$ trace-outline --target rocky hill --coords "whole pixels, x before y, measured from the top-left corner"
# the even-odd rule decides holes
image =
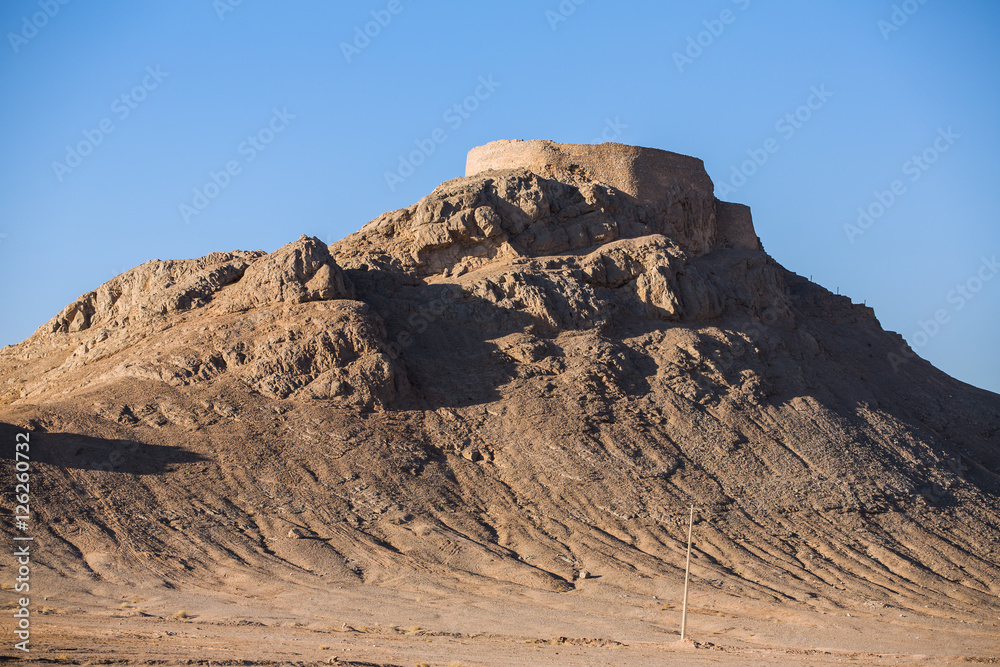
[[[335,245],[304,236],[272,253],[232,251],[195,259],[147,262],[81,296],[23,342],[0,350],[0,439],[11,444],[16,430],[30,429],[36,458],[35,526],[43,571],[72,580],[154,588],[194,588],[246,595],[268,585],[404,588],[425,577],[476,594],[546,591],[575,596],[600,583],[632,595],[676,590],[682,578],[688,504],[699,508],[695,585],[737,599],[812,609],[936,609],[954,617],[975,618],[1000,612],[1000,397],[954,380],[917,357],[895,369],[888,355],[906,344],[899,335],[883,330],[872,311],[784,269],[764,251],[745,206],[718,201],[701,161],[669,152],[614,144],[590,146],[504,141],[472,150],[466,176],[446,182],[411,207],[386,213]]]

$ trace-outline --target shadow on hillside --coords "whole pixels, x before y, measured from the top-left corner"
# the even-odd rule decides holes
[[[205,461],[201,455],[176,447],[141,443],[131,440],[107,439],[71,433],[62,433],[23,429],[7,423],[0,423],[0,459],[14,462],[18,459],[15,450],[15,443],[24,441],[17,434],[28,433],[28,455],[32,464],[42,463],[74,469],[103,471],[141,475],[159,474],[171,470],[175,465]]]
[[[880,470],[892,470],[913,482],[900,492],[902,497],[941,507],[959,503],[959,495],[933,480],[930,470],[952,485],[968,483],[988,495],[1000,495],[1000,450],[996,446],[1000,415],[998,396],[962,385],[926,363],[910,363],[897,373],[888,360],[889,352],[898,352],[898,336],[884,333],[874,319],[859,319],[858,308],[799,278],[791,278],[793,318],[737,308],[714,319],[665,323],[631,311],[626,300],[607,299],[616,308],[585,319],[547,274],[531,278],[534,313],[544,307],[549,322],[522,309],[499,306],[511,302],[499,280],[477,280],[477,295],[454,284],[408,284],[382,270],[347,271],[360,296],[383,316],[396,361],[408,377],[415,405],[421,409],[481,405],[500,400],[501,389],[513,381],[540,397],[546,396],[546,371],[529,355],[512,355],[508,334],[544,349],[559,332],[594,331],[592,372],[573,375],[581,396],[594,397],[582,409],[592,415],[619,399],[604,391],[609,384],[618,396],[646,396],[657,372],[657,359],[622,342],[679,326],[697,334],[693,359],[683,349],[682,368],[694,397],[685,395],[695,413],[730,394],[751,417],[759,411],[807,435],[811,420],[830,425],[839,441],[817,449],[828,475],[865,459],[873,467],[864,475],[876,488]],[[910,442],[885,434],[890,426],[914,435]]]
[[[560,331],[581,331],[599,328],[599,323],[576,317],[572,305],[546,275],[534,276],[532,280],[551,317],[557,321],[557,325],[523,311],[499,306],[490,300],[473,295],[454,284],[401,284],[385,271],[347,271],[361,298],[373,306],[384,320],[393,357],[404,368],[418,404],[426,408],[459,407],[489,403],[500,399],[499,389],[519,376],[529,364],[513,360],[493,341],[508,334],[524,334],[542,344]],[[607,347],[625,360],[635,373],[620,373],[620,390],[627,394],[642,395],[650,391],[647,378],[656,374],[656,364],[649,357],[609,341]],[[594,359],[595,365],[619,362],[621,358],[605,359],[599,356]]]

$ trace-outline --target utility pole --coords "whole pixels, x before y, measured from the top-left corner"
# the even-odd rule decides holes
[[[680,641],[686,640],[686,618],[688,598],[690,566],[691,562],[692,539],[693,517],[695,508],[693,503],[690,508],[686,565],[683,596],[682,611],[681,630]]]

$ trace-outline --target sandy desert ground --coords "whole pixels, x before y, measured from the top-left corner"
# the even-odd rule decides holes
[[[963,616],[933,608],[914,611],[845,600],[809,609],[801,605],[758,604],[694,586],[690,600],[687,643],[679,643],[680,589],[667,583],[652,586],[648,595],[636,595],[594,579],[568,595],[525,589],[478,595],[407,577],[389,589],[364,585],[330,590],[303,587],[293,591],[259,581],[259,594],[250,598],[207,591],[196,593],[94,584],[85,588],[58,578],[39,580],[37,589],[48,592],[33,621],[31,662],[5,647],[4,654],[31,664],[286,664],[524,666],[543,665],[950,665],[999,663],[1000,617]]]

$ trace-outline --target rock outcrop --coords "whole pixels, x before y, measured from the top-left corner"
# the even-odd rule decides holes
[[[140,326],[158,317],[205,306],[225,287],[239,280],[252,262],[264,256],[263,252],[236,251],[229,253],[214,253],[198,259],[189,260],[151,261],[117,276],[94,291],[86,293],[67,306],[43,327],[43,331],[51,333],[76,333],[99,326],[121,328],[130,324]]]
[[[244,311],[277,303],[295,304],[316,301],[324,301],[353,298],[353,288],[345,279],[342,270],[331,257],[327,245],[320,240],[302,235],[300,239],[248,265],[235,289],[227,291],[224,300],[224,308],[231,311]]]
[[[195,260],[152,261],[134,268],[75,300],[21,346],[51,351],[50,361],[62,360],[43,377],[8,380],[8,394],[26,398],[58,382],[62,390],[131,377],[160,381],[172,386],[184,386],[221,379],[237,381],[267,397],[284,398],[295,396],[341,400],[358,407],[387,406],[407,383],[390,357],[383,320],[365,304],[352,300],[354,289],[321,240],[304,236],[272,253],[250,252],[215,253]],[[301,313],[314,313],[317,317],[296,317]],[[88,366],[84,376],[77,371]]]
[[[569,178],[601,183],[625,194],[652,208],[660,219],[661,229],[691,253],[697,255],[719,246],[735,247],[756,250],[761,248],[747,207],[718,201],[713,195],[714,187],[700,159],[665,151],[613,143],[594,145],[557,144],[548,140],[521,141],[502,140],[472,149],[467,158],[466,177],[490,171],[504,171],[521,168],[562,180]]]

